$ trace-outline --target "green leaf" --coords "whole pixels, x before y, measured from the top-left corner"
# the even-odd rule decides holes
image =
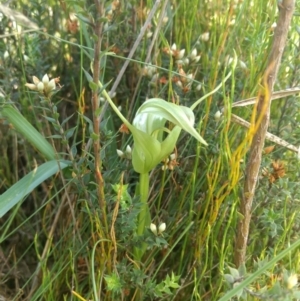
[[[286,256],[290,255],[292,251],[299,247],[300,245],[300,239],[296,241],[290,246],[285,249],[266,263],[265,263],[255,272],[238,284],[231,290],[221,297],[218,301],[229,301],[234,296],[242,289],[248,286],[249,285],[269,269],[273,268],[276,263]]]
[[[5,116],[7,119],[22,136],[32,144],[35,148],[41,152],[41,154],[49,160],[54,160],[56,157],[55,152],[53,148],[49,142],[17,111],[14,107],[6,105],[2,110],[3,116]]]
[[[234,268],[229,267],[230,273],[235,279],[241,278],[240,277],[240,275],[238,270]]]
[[[224,274],[225,281],[231,284],[233,284],[235,280],[233,276],[229,274]]]
[[[75,115],[73,114],[69,116],[62,121],[61,126],[62,127]]]
[[[0,218],[10,210],[14,206],[19,202],[25,199],[26,196],[31,192],[39,185],[47,179],[58,172],[61,168],[61,170],[72,164],[68,161],[60,161],[52,160],[54,161],[49,161],[41,165],[32,171],[12,186],[5,192],[0,196]]]
[[[119,292],[122,288],[122,284],[119,275],[118,275],[114,273],[112,275],[104,276],[105,282],[106,280],[107,288],[110,291]]]
[[[82,70],[83,70],[88,81],[88,82],[92,82],[93,81],[93,77],[90,75],[88,71],[86,71],[83,67]]]
[[[72,138],[71,137],[73,136],[75,129],[76,131],[77,126],[74,127],[69,129],[65,131],[65,134],[64,132],[66,139]]]
[[[92,91],[96,91],[98,89],[98,85],[92,81],[89,82],[89,87],[90,87]]]

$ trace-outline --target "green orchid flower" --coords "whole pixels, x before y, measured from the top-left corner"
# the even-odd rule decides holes
[[[147,100],[144,104],[143,103],[137,112],[132,125],[128,122],[124,122],[131,132],[134,140],[134,146],[132,156],[132,161],[135,171],[139,173],[145,173],[149,172],[158,164],[168,156],[174,149],[180,133],[182,129],[189,133],[201,143],[207,145],[204,139],[199,134],[194,127],[195,118],[193,112],[190,108],[184,106],[180,106],[173,103],[166,102],[165,100],[157,98]],[[164,126],[168,120],[175,126],[170,130]]]

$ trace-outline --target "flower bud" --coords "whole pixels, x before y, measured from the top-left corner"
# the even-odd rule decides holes
[[[172,47],[171,45],[171,50],[174,51],[178,50],[177,49],[176,43],[173,43]]]
[[[33,83],[37,86],[40,81],[36,76],[33,76]]]
[[[3,58],[6,59],[9,57],[9,52],[6,50],[3,55]]]
[[[49,82],[49,78],[47,74],[45,74],[42,79],[42,82],[45,84],[43,85],[47,85]]]
[[[155,224],[151,223],[150,226],[150,230],[151,230],[153,234],[157,235],[157,228]]]
[[[170,154],[169,158],[170,156],[170,160],[175,160],[176,159],[176,155],[177,154],[174,153]]]
[[[129,154],[133,153],[132,152],[132,150],[130,146],[130,145],[127,145],[126,149],[126,153]]]
[[[277,27],[277,23],[275,22],[271,25],[271,29],[275,29]]]
[[[121,150],[117,149],[117,155],[121,158],[125,157],[124,156],[124,154]]]
[[[27,83],[26,82],[25,86],[32,90],[37,90],[37,86],[35,84]]]
[[[130,146],[128,144],[125,151],[126,158],[130,160],[131,160],[132,156],[132,150]]]
[[[289,276],[287,280],[287,287],[288,289],[292,289],[294,287],[298,284],[298,278],[297,274],[293,274]]]
[[[220,120],[222,113],[219,111],[217,111],[214,116],[215,120],[218,121]]]
[[[189,63],[189,59],[188,58],[184,58],[183,60],[183,64],[186,65],[190,64]]]
[[[182,59],[185,53],[185,49],[181,49],[178,54],[176,58],[177,59]]]
[[[190,73],[186,75],[186,78],[187,82],[191,82],[194,78],[194,75],[191,73]]]
[[[209,36],[210,36],[209,32],[205,32],[207,33],[203,33],[200,37],[201,40],[204,41],[208,41],[209,40]]]
[[[148,31],[146,35],[147,38],[151,38],[153,34],[153,32],[152,31]]]
[[[39,92],[43,92],[44,90],[44,86],[43,82],[39,82],[37,85],[37,89]]]
[[[240,60],[239,59],[239,64],[242,69],[247,69],[247,67],[246,63]]]
[[[191,53],[190,56],[190,57],[193,61],[196,57],[197,55],[197,50],[194,48]]]
[[[200,60],[201,56],[199,55],[195,57],[193,61],[196,63]]]
[[[202,84],[200,83],[196,86],[196,90],[199,91],[201,90],[202,86]]]
[[[166,230],[166,223],[162,223],[162,225],[161,223],[158,229],[158,233],[160,234]]]
[[[177,86],[181,88],[183,87],[183,85],[181,81],[179,79],[176,83]]]
[[[49,92],[55,89],[56,87],[55,79],[51,79],[48,84],[47,89]]]

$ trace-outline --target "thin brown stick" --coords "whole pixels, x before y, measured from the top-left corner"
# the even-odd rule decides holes
[[[289,28],[294,10],[295,2],[294,0],[284,0],[280,3],[278,23],[275,31],[273,43],[269,57],[267,67],[264,76],[264,81],[263,83],[264,89],[259,98],[257,108],[257,113],[258,117],[255,125],[257,129],[252,141],[246,172],[244,187],[244,192],[241,200],[240,211],[243,217],[238,223],[238,227],[235,250],[235,264],[238,266],[245,262],[246,251],[249,232],[249,227],[251,219],[251,210],[260,167],[264,143],[269,123],[270,115],[270,110],[271,96],[274,84],[276,79],[288,33]]]
[[[276,143],[276,144],[286,148],[294,152],[298,155],[300,151],[299,147],[297,147],[278,137],[268,132],[267,131],[265,138],[270,141]],[[231,121],[247,128],[251,128],[251,124],[237,115],[231,114]]]
[[[133,56],[143,37],[147,29],[147,28],[155,14],[161,2],[161,0],[156,0],[156,1],[148,15],[148,16],[143,26],[140,31],[140,33],[137,38],[132,48],[119,73],[110,91],[113,94],[116,90],[124,74],[126,69],[128,66],[130,62],[130,60]],[[101,112],[100,119],[104,116],[105,112],[109,105],[107,101],[103,107]]]

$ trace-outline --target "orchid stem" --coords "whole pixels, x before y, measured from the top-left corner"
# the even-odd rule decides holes
[[[150,214],[148,205],[147,200],[148,202],[149,186],[149,174],[148,172],[146,173],[141,173],[140,175],[139,190],[138,192],[140,196],[141,206],[141,210],[138,217],[138,222],[137,235],[139,236],[143,235],[144,232],[146,227],[150,225]],[[139,249],[135,249],[135,254],[136,260],[140,261],[144,253],[146,248],[146,244],[142,244],[144,245]]]

